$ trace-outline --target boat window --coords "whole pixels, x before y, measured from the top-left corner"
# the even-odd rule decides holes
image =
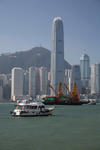
[[[37,106],[32,106],[32,109],[37,109]]]
[[[22,109],[22,106],[17,106],[16,109]]]
[[[37,106],[27,106],[27,109],[37,109]]]
[[[32,109],[32,106],[29,106],[29,109]]]
[[[26,108],[29,109],[30,109],[30,106],[27,105]]]
[[[39,106],[39,108],[44,108],[44,106]]]
[[[22,109],[26,108],[24,107],[26,106],[22,106]]]

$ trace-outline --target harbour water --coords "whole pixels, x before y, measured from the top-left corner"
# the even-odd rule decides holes
[[[53,116],[43,117],[22,117],[24,118],[16,117],[12,117],[9,112],[14,109],[14,104],[10,103],[0,103],[0,150],[100,150],[100,104],[94,105],[72,106],[56,106],[56,108],[54,111]]]

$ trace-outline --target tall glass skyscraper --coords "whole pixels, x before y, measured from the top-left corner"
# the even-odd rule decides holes
[[[57,91],[57,87],[59,83],[59,82],[64,83],[64,38],[63,27],[63,23],[61,18],[59,17],[58,17],[53,20],[52,33],[52,44],[51,59],[51,84]],[[53,91],[52,90],[51,95],[54,95]]]
[[[87,54],[83,54],[80,58],[80,62],[81,76],[82,86],[84,87],[88,87],[89,86],[90,74],[90,60],[88,55]]]

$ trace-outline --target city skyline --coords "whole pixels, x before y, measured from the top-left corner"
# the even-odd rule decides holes
[[[100,9],[100,1],[96,0],[89,0],[85,1],[79,0],[73,1],[75,0],[60,1],[58,2],[57,0],[53,1],[47,1],[43,0],[42,4],[41,5],[40,0],[34,1],[36,0],[29,0],[31,1],[24,0],[18,1],[14,0],[9,0],[9,2],[5,1],[0,1],[0,16],[1,20],[0,25],[0,53],[11,52],[26,50],[27,50],[33,47],[42,45],[42,46],[47,48],[51,50],[51,30],[52,22],[53,18],[59,16],[63,19],[65,35],[64,37],[65,41],[65,48],[64,46],[65,52],[65,59],[71,64],[79,64],[79,58],[82,54],[84,48],[86,49],[86,53],[90,56],[91,62],[92,63],[100,62],[99,61],[99,54],[100,54],[99,50],[100,44],[99,40],[100,38],[100,27],[99,29],[100,23],[99,19]],[[73,54],[77,53],[77,56],[73,55]]]

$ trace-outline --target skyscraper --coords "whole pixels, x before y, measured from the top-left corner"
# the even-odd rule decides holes
[[[74,65],[73,64],[72,69],[70,73],[69,84],[69,90],[71,91],[74,83],[76,83],[80,94],[81,92],[81,76],[80,69],[80,65]]]
[[[64,38],[63,27],[63,23],[61,18],[59,17],[55,18],[54,18],[53,22],[52,31],[52,44],[51,59],[51,84],[57,91],[57,87],[59,83],[60,82],[64,83]],[[51,91],[51,95],[54,95],[53,91]]]
[[[29,72],[26,70],[24,74],[24,95],[28,95],[29,83]]]
[[[41,67],[40,70],[40,90],[41,94],[47,94],[48,82],[48,75],[47,68],[43,67]]]
[[[96,63],[96,64],[91,65],[91,94],[100,94],[100,63]]]
[[[16,67],[12,69],[12,74],[11,87],[11,98],[14,102],[15,101],[17,97],[22,96],[23,96],[23,83],[24,73],[22,68]]]
[[[37,97],[35,96],[38,95],[39,95],[40,89],[40,82],[39,69],[35,67],[30,67],[29,70],[29,96],[33,98]]]
[[[89,86],[90,74],[90,60],[88,55],[87,54],[83,54],[80,58],[80,62],[81,76],[82,86],[84,87],[88,87]]]
[[[0,79],[0,99],[2,102],[3,98],[3,81],[4,80]]]
[[[35,67],[30,67],[29,70],[29,96],[33,98],[35,98],[36,94],[36,71]]]

